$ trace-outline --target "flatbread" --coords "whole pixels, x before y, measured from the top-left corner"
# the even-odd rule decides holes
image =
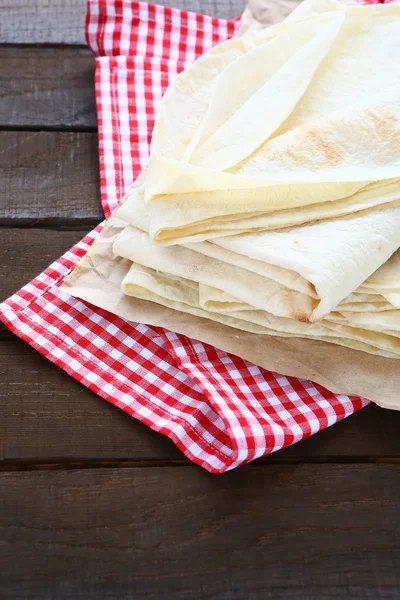
[[[122,283],[122,289],[124,294],[143,300],[154,302],[181,312],[207,318],[240,330],[265,335],[288,337],[292,336],[302,337],[331,342],[348,347],[391,358],[400,358],[400,339],[383,333],[375,333],[335,323],[308,325],[289,319],[279,318],[262,311],[231,311],[223,313],[205,311],[201,308],[196,296],[196,289],[191,285],[187,286],[187,281],[182,278],[179,282],[175,276],[170,281],[166,274],[133,263]]]
[[[318,205],[318,214],[299,216],[300,220],[331,217],[335,202],[341,202],[341,214],[349,214],[361,202],[364,208],[375,205],[380,195],[382,204],[400,192],[400,67],[399,4],[353,6],[284,22],[265,31],[229,41],[211,50],[177,78],[167,90],[154,130],[145,200],[149,203],[151,239],[158,244],[174,244],[202,234],[224,235],[233,221],[237,232],[267,226],[263,218],[271,214],[285,226],[292,224],[281,212]],[[368,196],[369,186],[373,186],[375,192]]]
[[[139,183],[132,189],[128,198],[132,202],[126,211],[124,203],[117,213],[120,217],[129,213],[134,224],[119,236],[114,246],[115,253],[143,265],[213,286],[245,303],[279,316],[291,317],[306,322],[318,322],[333,310],[396,252],[400,245],[400,202],[387,203],[381,206],[336,219],[323,220],[298,227],[218,238],[213,240],[166,247],[155,245],[148,235],[139,232],[149,227],[147,206],[143,201],[144,185]],[[380,303],[387,303],[392,307],[386,295],[380,298]],[[390,289],[377,291],[372,287],[370,291],[389,293]],[[391,282],[387,274],[384,281]]]

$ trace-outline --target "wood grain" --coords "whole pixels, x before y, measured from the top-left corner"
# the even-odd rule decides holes
[[[0,341],[0,461],[5,464],[56,462],[69,462],[73,460],[97,461],[184,460],[183,455],[165,438],[151,431],[118,409],[111,406],[70,377],[17,338],[11,341]],[[398,434],[400,427],[400,412],[386,411],[372,405],[342,422],[302,442],[264,459],[265,462],[291,460],[346,459],[356,461],[379,459],[386,457],[400,457]]]
[[[94,87],[94,57],[88,48],[57,46],[59,47],[11,46],[0,46],[0,127],[15,128],[94,130],[97,126]]]
[[[70,377],[16,337],[14,342],[0,341],[0,463],[62,461],[68,461],[76,459],[89,460],[110,460],[181,459],[182,455],[168,439],[154,432],[106,402]]]
[[[0,594],[8,600],[129,600],[202,600],[206,598],[222,600],[299,600],[329,600],[333,598],[373,600],[398,598],[400,589],[400,499],[400,469],[395,465],[265,465],[245,467],[223,476],[211,476],[194,467],[110,469],[55,472],[5,473],[0,475],[0,493],[2,508],[0,515]]]
[[[84,22],[86,10],[86,0],[36,0],[1,0],[0,43],[15,44],[76,44],[85,45],[84,30]]]
[[[41,272],[52,262],[58,258],[85,235],[83,231],[66,231],[35,229],[3,228],[0,231],[4,270],[8,276],[0,278],[0,302],[16,291]]]
[[[0,179],[2,183],[0,187],[0,224],[15,226],[27,225],[34,226],[39,224],[53,226],[62,223],[64,227],[69,226],[88,229],[103,218],[100,201],[97,138],[96,133],[0,131]]]
[[[15,44],[71,44],[84,45],[84,21],[86,10],[86,0],[24,0],[1,0],[0,43]],[[224,18],[232,18],[241,14],[246,4],[245,0],[157,0],[158,4],[171,6]]]

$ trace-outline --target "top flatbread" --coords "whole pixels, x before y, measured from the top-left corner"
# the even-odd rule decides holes
[[[345,7],[287,21],[260,32],[228,41],[212,49],[176,78],[166,91],[154,130],[146,189],[152,241],[163,245],[216,237],[230,233],[298,223],[345,214],[399,198],[400,192],[400,35],[400,5],[382,5]]]

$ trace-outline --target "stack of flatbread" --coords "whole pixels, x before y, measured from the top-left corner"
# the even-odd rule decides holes
[[[314,338],[394,359],[400,355],[400,4],[350,6],[331,0],[306,0],[283,23],[227,41],[209,51],[173,81],[166,93],[154,128],[149,165],[127,194],[116,215],[127,224],[114,243],[114,253],[133,262],[121,285],[124,294],[223,323],[243,331],[270,335]]]

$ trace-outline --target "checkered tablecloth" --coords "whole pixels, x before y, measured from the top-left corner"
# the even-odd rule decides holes
[[[59,286],[84,254],[101,230],[99,226],[36,278],[0,305],[0,317],[7,327],[72,376],[108,401],[157,431],[170,437],[188,458],[211,472],[220,473],[303,439],[350,415],[368,403],[365,399],[333,394],[316,384],[270,372],[205,344],[159,328],[127,322],[111,314],[75,299],[60,291]],[[105,214],[109,215],[148,159],[149,145],[155,113],[170,79],[198,56],[213,45],[234,35],[239,23],[237,19],[228,21],[169,8],[128,0],[89,0],[86,27],[87,42],[96,56],[96,92],[99,128],[101,196]]]

